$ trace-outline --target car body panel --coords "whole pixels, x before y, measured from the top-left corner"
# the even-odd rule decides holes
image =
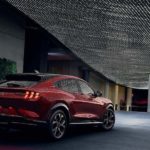
[[[75,94],[76,96],[76,100],[73,101],[73,107],[75,111],[74,117],[80,118],[80,119],[82,118],[87,119],[85,118],[90,119],[99,119],[99,117],[101,113],[100,111],[103,111],[103,108],[101,104],[97,105],[99,104],[92,98],[89,98],[91,97],[86,95],[80,94]]]
[[[56,108],[62,107],[68,111],[71,123],[72,122],[83,121],[88,120],[92,120],[94,121],[101,120],[105,112],[108,105],[110,104],[112,105],[111,101],[107,99],[101,97],[97,97],[89,95],[85,95],[80,93],[71,93],[58,88],[55,85],[56,82],[61,80],[68,79],[83,80],[77,77],[72,76],[58,75],[51,78],[43,81],[39,81],[39,83],[35,85],[28,87],[0,87],[0,115],[17,116],[23,117],[27,119],[35,120],[40,121],[47,121],[53,110],[54,109],[58,109]],[[32,99],[25,99],[24,96],[27,91],[37,92],[40,93],[40,98],[36,100]]]

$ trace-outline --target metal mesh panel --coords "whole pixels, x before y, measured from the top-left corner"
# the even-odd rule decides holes
[[[143,88],[147,87],[148,81],[148,75],[150,72],[150,33],[149,35],[150,27],[150,4],[149,0],[80,0],[11,0],[6,0],[18,9],[34,20],[59,40],[86,63],[90,65],[94,69],[102,74],[108,78],[116,82],[127,86],[139,88]]]

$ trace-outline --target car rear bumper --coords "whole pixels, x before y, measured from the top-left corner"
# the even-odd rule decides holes
[[[15,116],[19,116],[27,118],[33,120],[31,119],[36,120],[45,120],[45,118],[44,118],[48,110],[48,105],[44,105],[46,104],[41,100],[36,101],[32,101],[21,99],[5,98],[1,98],[0,96],[0,114],[5,114],[9,116],[10,115]]]
[[[20,116],[14,115],[0,114],[0,126],[5,126],[9,125],[10,129],[11,127],[13,128],[15,127],[16,128],[20,126],[37,126],[46,127],[47,123],[46,121],[34,120],[30,119]]]

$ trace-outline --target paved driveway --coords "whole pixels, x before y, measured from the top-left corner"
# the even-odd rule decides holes
[[[82,128],[72,129],[69,135],[64,139],[62,141],[54,142],[47,140],[46,136],[43,132],[38,130],[32,131],[24,131],[20,132],[12,131],[8,133],[1,133],[0,136],[0,150],[150,150],[150,113],[132,112],[116,112],[116,123],[115,127],[112,131],[108,132],[104,132],[102,131],[98,132],[96,129],[90,128]]]

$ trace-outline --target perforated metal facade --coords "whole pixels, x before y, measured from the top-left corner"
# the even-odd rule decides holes
[[[11,4],[35,21],[44,28],[61,42],[67,47],[75,54],[94,69],[108,78],[118,83],[123,84],[127,86],[141,88],[147,87],[148,83],[148,76],[150,72],[150,4],[150,0],[6,0]]]

